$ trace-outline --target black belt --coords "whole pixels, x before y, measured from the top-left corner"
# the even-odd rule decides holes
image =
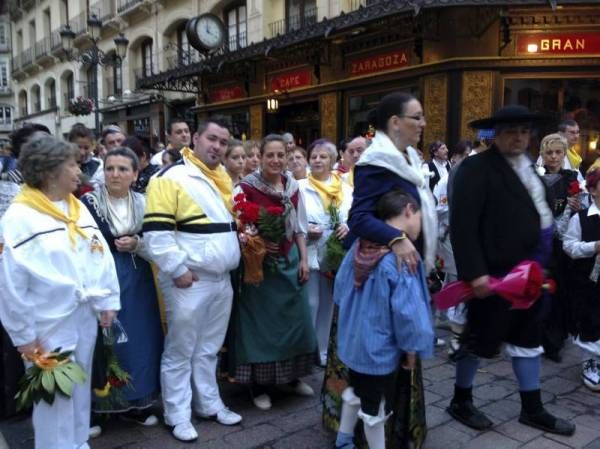
[[[186,232],[203,234],[222,233],[229,232],[233,232],[237,231],[237,226],[236,222],[230,222],[228,223],[217,223],[195,224],[185,224],[177,226],[177,230],[182,232]]]

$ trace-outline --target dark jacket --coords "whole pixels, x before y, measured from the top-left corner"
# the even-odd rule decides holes
[[[386,245],[392,240],[400,235],[400,231],[390,226],[375,216],[375,210],[378,200],[387,192],[394,190],[401,190],[413,196],[418,203],[420,199],[416,186],[398,175],[385,168],[369,165],[354,167],[354,184],[353,201],[349,213],[348,224],[350,232],[343,245],[349,247],[357,237],[370,240],[379,244]]]
[[[467,281],[471,281],[483,275],[504,275],[520,262],[532,258],[536,253],[541,242],[540,217],[526,189],[514,171],[495,146],[491,146],[490,150],[468,158],[462,162],[456,174],[453,196],[455,200],[450,211],[451,238],[459,279]],[[533,167],[531,176],[538,176]]]
[[[441,177],[437,168],[433,161],[429,161],[428,164],[429,170],[435,174],[431,177],[429,181],[429,186],[431,191],[433,192],[433,190],[436,184],[440,181]],[[449,163],[447,161],[446,164],[446,168],[449,173],[450,171],[451,167]]]

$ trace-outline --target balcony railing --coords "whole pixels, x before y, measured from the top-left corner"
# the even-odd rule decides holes
[[[35,43],[35,58],[38,59],[50,55],[50,39],[51,38],[47,37]]]
[[[91,13],[95,14],[103,22],[104,22],[114,17],[115,15],[114,0],[100,0],[92,4],[91,4],[89,8]]]
[[[348,12],[357,10],[358,9],[362,7],[365,7],[373,5],[381,2],[384,0],[350,0],[349,5],[350,8]]]
[[[87,24],[88,16],[86,11],[82,12],[68,22],[71,28],[71,29],[77,36],[81,35],[87,31]]]
[[[12,73],[14,73],[18,72],[22,70],[22,59],[21,54],[17,54],[12,56],[11,61]]]
[[[21,64],[22,68],[26,68],[30,67],[33,63],[33,48],[26,48],[21,54]]]
[[[230,36],[228,38],[228,47],[230,51],[235,51],[239,49],[243,48],[247,46],[247,41],[246,34],[245,32],[243,33],[239,33],[238,35]]]
[[[269,26],[271,37],[288,33],[289,32],[301,29],[314,24],[318,21],[318,14],[317,7],[309,7],[311,8],[306,8],[303,15],[297,15],[289,16],[285,19],[283,19],[270,23]]]
[[[62,42],[60,34],[61,28],[52,31],[50,37],[50,47],[52,51],[56,51],[61,49],[62,47]]]
[[[143,0],[118,0],[117,12],[120,14],[126,12],[134,7],[139,4],[143,3],[145,1]]]

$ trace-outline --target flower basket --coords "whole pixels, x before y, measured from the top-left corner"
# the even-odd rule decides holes
[[[94,107],[94,103],[92,99],[79,96],[80,97],[70,99],[69,102],[68,109],[71,114],[78,116],[89,115],[92,111]]]

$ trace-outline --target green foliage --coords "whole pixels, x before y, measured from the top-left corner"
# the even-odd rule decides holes
[[[259,214],[257,225],[260,235],[265,239],[280,245],[285,235],[285,224],[286,214],[279,215],[269,214],[265,208],[261,208]]]

